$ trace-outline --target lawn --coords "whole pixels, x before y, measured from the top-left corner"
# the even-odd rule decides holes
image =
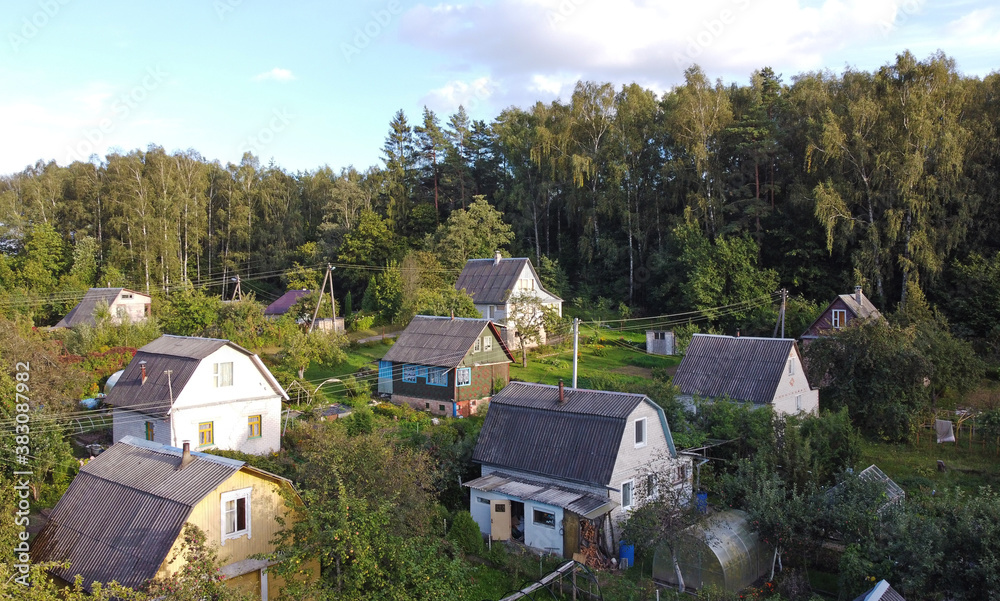
[[[958,436],[959,443],[937,443],[933,433],[928,430],[921,433],[919,443],[915,439],[909,444],[864,443],[860,468],[874,464],[905,489],[908,495],[928,494],[932,491],[956,487],[974,491],[979,486],[989,485],[997,488],[1000,484],[1000,458],[994,443],[984,445],[977,435],[970,448],[967,427]],[[943,461],[948,469],[943,472],[937,470],[937,460]]]

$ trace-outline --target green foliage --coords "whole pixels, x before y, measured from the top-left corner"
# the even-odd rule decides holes
[[[366,406],[355,407],[351,415],[345,420],[347,433],[352,436],[365,435],[373,434],[375,427],[374,416],[371,410]]]
[[[207,543],[205,533],[196,526],[187,523],[182,533],[183,544],[168,561],[181,563],[179,570],[172,575],[154,580],[147,585],[146,590],[152,598],[168,598],[174,601],[200,601],[206,599],[217,601],[249,601],[255,598],[252,594],[227,585],[224,577],[220,572],[221,564],[214,546]]]
[[[550,292],[560,297],[564,297],[568,295],[570,290],[569,278],[565,271],[560,265],[558,259],[550,259],[547,255],[542,255],[539,260],[536,269],[539,278],[543,287]]]
[[[314,362],[326,364],[335,364],[343,362],[346,357],[343,348],[347,343],[346,338],[339,334],[315,330],[307,333],[294,328],[282,342],[283,348],[281,356],[282,365],[290,370],[297,372],[300,379],[304,377],[305,370]]]
[[[411,312],[416,315],[449,316],[468,318],[480,318],[481,314],[476,308],[472,298],[463,291],[456,290],[452,287],[444,287],[436,289],[420,289],[414,299],[410,309],[407,313]]]
[[[352,313],[347,321],[349,330],[355,332],[368,330],[372,328],[375,322],[376,316],[372,314],[367,314],[360,312]]]
[[[399,269],[395,265],[391,265],[386,269],[370,277],[362,302],[362,308],[365,312],[377,315],[377,322],[384,324],[393,324],[400,316],[404,301],[401,275]]]
[[[468,259],[493,257],[497,250],[505,248],[514,238],[512,228],[503,221],[503,214],[492,206],[483,196],[476,196],[467,209],[460,209],[453,212],[445,223],[440,226],[435,234],[434,247],[443,264],[448,267],[457,268],[463,267]]]
[[[176,290],[162,302],[159,308],[158,317],[164,332],[170,334],[186,336],[195,335],[216,322],[223,304],[219,298],[207,295],[201,290],[187,285]]]
[[[449,530],[447,535],[447,539],[457,546],[465,555],[482,556],[485,550],[485,546],[483,542],[483,538],[478,525],[468,511],[457,511],[454,516]]]

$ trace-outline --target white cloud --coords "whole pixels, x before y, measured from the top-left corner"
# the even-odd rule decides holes
[[[489,77],[481,77],[469,80],[458,79],[449,81],[444,85],[431,91],[421,99],[421,103],[438,112],[454,112],[460,105],[470,111],[489,101],[496,91],[496,87]]]
[[[285,82],[296,79],[294,75],[290,70],[276,67],[268,71],[260,73],[252,77],[251,80],[257,82],[269,80]]]

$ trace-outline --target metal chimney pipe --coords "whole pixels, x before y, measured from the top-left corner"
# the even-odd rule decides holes
[[[192,462],[193,458],[191,454],[190,447],[190,442],[186,440],[183,443],[183,449],[181,462],[177,469],[179,471],[183,469]]]
[[[140,361],[139,366],[140,364],[141,376],[141,383],[144,384],[147,379],[146,362],[144,361]]]
[[[495,266],[498,266],[500,262],[502,257],[501,252],[498,248],[495,253]]]
[[[862,288],[860,285],[856,286],[855,287],[855,299],[859,306],[862,302]]]
[[[565,399],[564,386],[562,379],[559,382],[559,404],[561,405],[565,403]]]

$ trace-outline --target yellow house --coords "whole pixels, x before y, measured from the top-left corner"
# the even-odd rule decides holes
[[[262,599],[280,599],[283,582],[268,573],[269,562],[251,556],[274,551],[273,539],[281,527],[275,518],[289,515],[281,490],[295,494],[291,481],[236,460],[190,451],[186,442],[184,450],[128,436],[84,466],[56,507],[32,546],[33,561],[70,561],[69,568],[53,570],[53,574],[71,583],[79,573],[88,589],[94,582],[115,582],[138,589],[149,579],[169,575],[182,568],[183,528],[187,523],[198,527],[207,535],[206,544],[217,551],[223,574],[231,586],[258,593]],[[313,565],[312,576],[318,576],[318,567]]]

